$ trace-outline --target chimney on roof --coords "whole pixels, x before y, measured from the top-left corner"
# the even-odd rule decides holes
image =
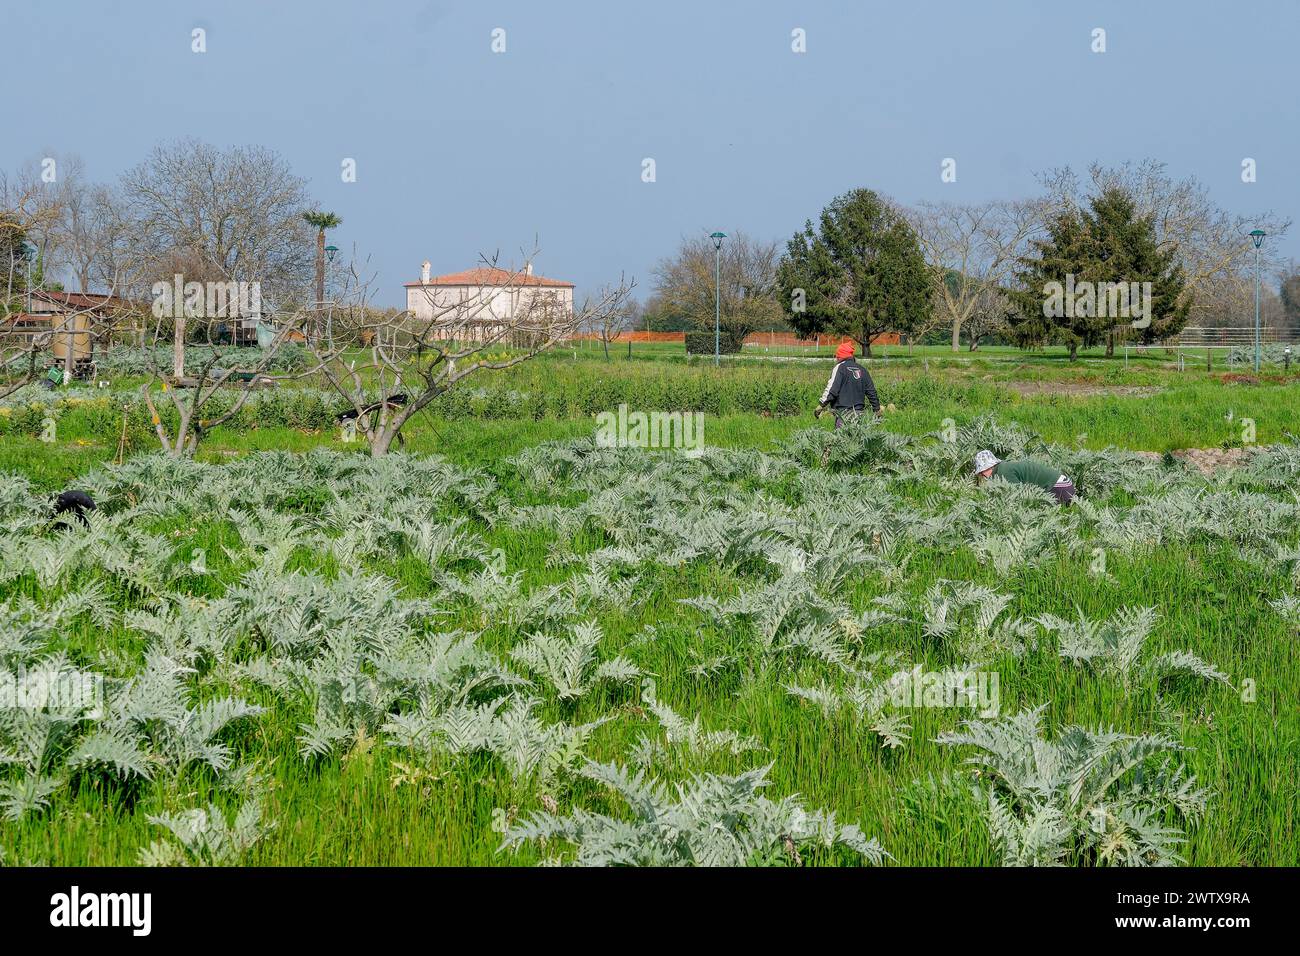
[[[431,277],[431,262],[426,260],[422,265],[421,274],[421,280],[422,284],[428,284]]]
[[[525,269],[524,270],[525,276],[531,277],[533,273],[533,269],[531,261],[527,261],[525,265]]]

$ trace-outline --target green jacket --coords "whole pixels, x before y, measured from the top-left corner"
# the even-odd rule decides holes
[[[1062,473],[1055,466],[1033,459],[1011,461],[1002,461],[993,469],[993,475],[1011,483],[1034,484],[1049,491],[1058,481]]]

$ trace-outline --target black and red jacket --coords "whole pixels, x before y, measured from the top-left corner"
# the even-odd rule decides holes
[[[825,406],[829,405],[836,409],[851,409],[863,411],[868,400],[874,413],[880,413],[881,406],[872,380],[866,369],[859,365],[854,358],[850,357],[836,363],[819,404]]]

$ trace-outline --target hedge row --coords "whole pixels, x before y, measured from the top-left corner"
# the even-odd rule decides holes
[[[96,356],[96,372],[99,377],[148,375],[155,369],[166,371],[172,368],[173,354],[171,346],[144,348],[130,346],[114,346]],[[288,343],[281,346],[265,367],[263,371],[279,374],[304,371],[312,365],[312,354],[300,345]],[[223,347],[218,350],[219,357],[215,368],[257,368],[264,359],[265,353],[258,347]],[[187,344],[185,348],[187,369],[196,371],[204,367],[212,358],[213,350],[210,346]]]
[[[688,354],[704,354],[711,355],[715,354],[715,349],[722,354],[736,354],[742,351],[743,339],[728,331],[722,331],[715,336],[715,332],[698,330],[686,332],[685,337],[685,349]]]
[[[625,404],[632,410],[695,411],[716,415],[746,412],[782,416],[802,414],[814,405],[830,367],[819,364],[797,367],[727,369],[643,366],[633,363],[588,363],[570,368],[555,362],[521,367],[509,373],[480,373],[430,404],[430,413],[448,419],[522,420],[586,418]],[[128,430],[151,434],[148,411],[137,389],[112,390],[85,388],[45,391],[31,385],[0,402],[0,434],[41,434],[46,418],[75,423],[75,431],[102,436],[120,434],[125,414]],[[285,386],[256,391],[225,427],[240,430],[279,426],[310,430],[335,428],[337,414],[349,406],[336,393],[309,386]],[[975,404],[982,399],[973,392],[988,391],[990,386],[956,383],[928,376],[917,376],[891,381],[882,391],[882,399],[900,405]],[[217,418],[231,407],[240,393],[223,389],[204,407],[204,418]],[[154,403],[169,421],[175,418],[170,399],[158,393]]]

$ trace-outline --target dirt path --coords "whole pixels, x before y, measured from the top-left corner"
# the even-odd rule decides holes
[[[1088,383],[1035,380],[1036,381],[1011,381],[996,383],[1016,392],[1023,397],[1034,397],[1048,395],[1066,395],[1072,397],[1115,396],[1122,397],[1149,397],[1164,390],[1159,386],[1141,386],[1101,385]]]
[[[1224,469],[1237,467],[1243,464],[1250,449],[1244,447],[1227,449],[1215,448],[1193,449],[1180,449],[1172,452],[1173,457],[1189,465],[1207,476]],[[1163,457],[1160,452],[1138,451],[1136,455],[1154,460],[1158,460]]]

